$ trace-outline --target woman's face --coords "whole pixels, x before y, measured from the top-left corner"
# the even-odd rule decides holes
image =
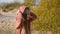
[[[30,15],[30,10],[26,10],[27,18],[28,20]]]
[[[25,9],[24,13],[23,14],[25,19],[29,20],[30,13],[30,9]]]

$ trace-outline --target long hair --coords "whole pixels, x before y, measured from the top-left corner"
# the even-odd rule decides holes
[[[26,7],[23,13],[23,16],[25,20],[24,22],[25,34],[28,34],[28,27],[27,26],[28,22],[27,17],[28,19],[27,14],[30,10],[30,8],[28,7]]]
[[[22,15],[23,15],[23,16],[26,21],[27,17],[27,13],[31,10],[30,9],[29,7],[26,7]],[[27,10],[28,10],[28,11],[27,12]]]

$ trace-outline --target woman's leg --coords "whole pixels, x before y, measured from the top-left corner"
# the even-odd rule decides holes
[[[22,24],[18,27],[20,28],[16,28],[16,34],[21,34],[23,26],[23,24]]]
[[[22,28],[18,28],[17,30],[16,28],[16,34],[21,34],[22,30]]]

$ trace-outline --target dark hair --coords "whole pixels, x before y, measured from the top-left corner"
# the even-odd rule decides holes
[[[26,10],[30,10],[29,6],[28,8],[27,6],[24,11]]]
[[[25,10],[29,10],[30,12],[30,8],[28,7],[26,7],[23,13],[24,20],[25,19],[27,19],[27,11]]]

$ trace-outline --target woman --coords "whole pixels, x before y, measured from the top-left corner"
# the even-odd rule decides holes
[[[26,6],[22,6],[18,9],[18,13],[17,13],[15,22],[16,34],[21,34],[23,26],[24,26],[26,34],[31,34],[30,27],[30,22],[36,19],[36,15],[34,13],[30,12],[30,8]]]

